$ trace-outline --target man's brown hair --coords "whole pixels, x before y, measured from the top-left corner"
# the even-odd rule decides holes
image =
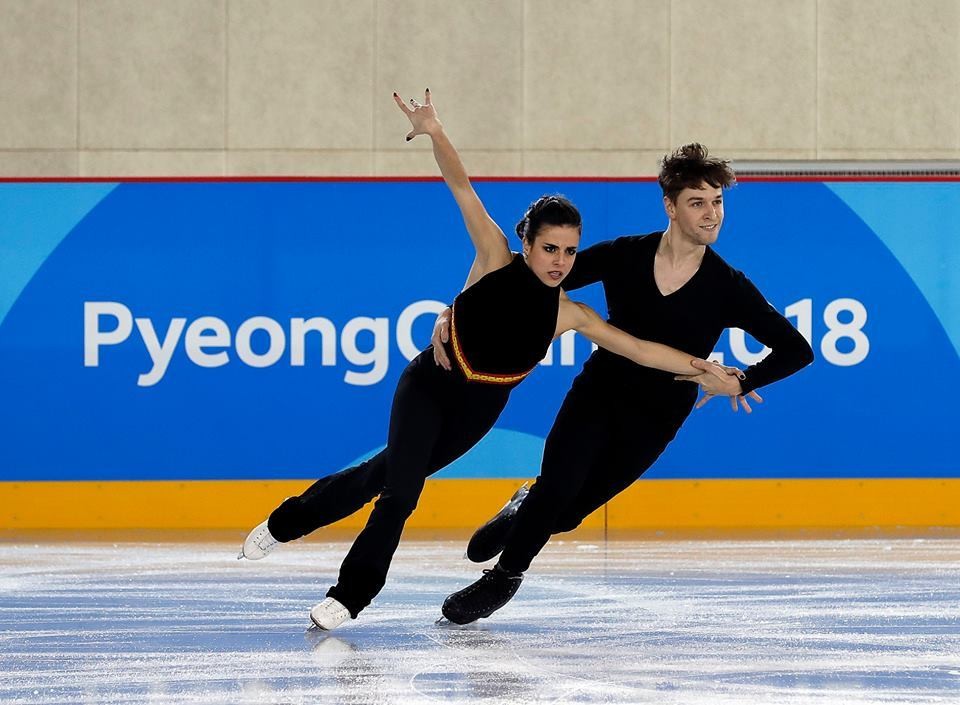
[[[686,188],[698,188],[704,183],[716,188],[726,188],[735,184],[736,179],[728,161],[709,157],[707,148],[698,142],[681,146],[662,159],[658,181],[665,197],[675,204],[681,191]]]

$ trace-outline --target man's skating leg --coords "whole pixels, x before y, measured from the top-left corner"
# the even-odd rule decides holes
[[[547,438],[540,475],[513,517],[506,546],[494,570],[485,573],[478,581],[450,595],[443,603],[442,612],[452,622],[463,624],[488,616],[508,602],[516,592],[530,562],[548,540],[561,512],[573,502],[593,468],[604,462],[610,427],[602,413],[595,412],[588,400],[572,391],[567,397]]]

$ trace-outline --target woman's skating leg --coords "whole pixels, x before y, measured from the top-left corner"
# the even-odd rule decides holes
[[[399,387],[392,411],[386,459],[386,474],[383,489],[366,524],[343,561],[337,584],[326,593],[346,606],[353,616],[369,604],[382,588],[406,520],[415,509],[426,478],[468,451],[488,432],[499,416],[507,400],[508,390],[468,384],[461,381],[433,378],[437,383],[430,386],[417,379]]]

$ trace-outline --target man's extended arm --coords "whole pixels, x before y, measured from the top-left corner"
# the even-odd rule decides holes
[[[790,322],[772,307],[748,278],[740,272],[736,272],[734,283],[735,288],[731,324],[748,332],[759,342],[771,349],[770,354],[744,371],[745,379],[740,381],[744,393],[751,391],[785,378],[813,362],[814,356],[810,345]]]

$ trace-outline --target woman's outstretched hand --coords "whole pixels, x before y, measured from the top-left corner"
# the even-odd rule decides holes
[[[752,412],[752,408],[747,400],[747,396],[760,404],[764,401],[756,391],[750,391],[744,396],[740,382],[745,378],[744,372],[735,367],[725,366],[699,359],[695,359],[690,364],[703,371],[696,375],[684,375],[674,376],[675,380],[695,382],[700,386],[704,394],[694,408],[700,409],[713,398],[717,396],[729,396],[732,411],[737,412],[740,404],[748,414]]]
[[[442,129],[442,125],[439,120],[435,109],[432,104],[430,90],[426,88],[424,96],[424,105],[411,98],[409,102],[410,108],[397,93],[393,93],[394,100],[410,121],[413,129],[406,136],[406,140],[409,141],[419,134],[431,134],[437,130]]]

